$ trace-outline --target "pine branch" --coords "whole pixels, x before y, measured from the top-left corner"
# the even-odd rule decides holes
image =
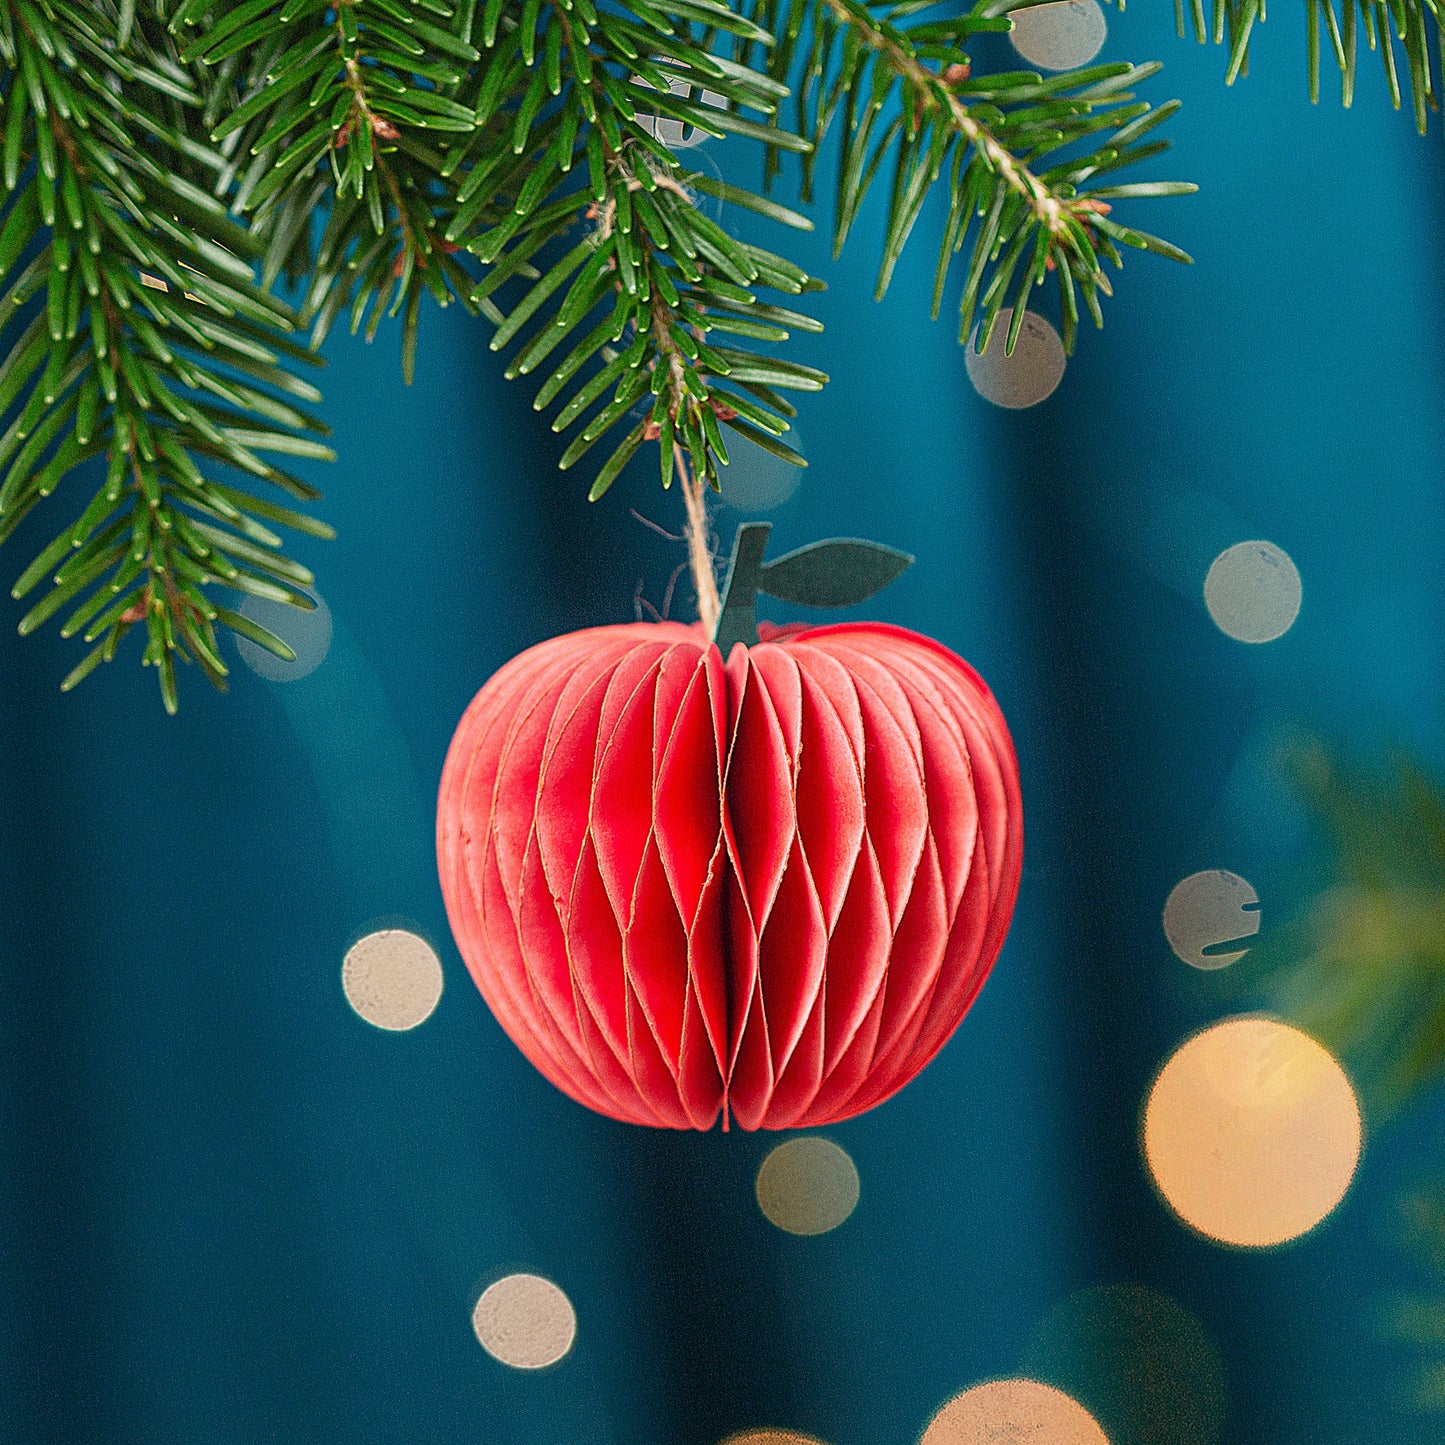
[[[1249,993],[1262,985],[1267,1004],[1320,1040],[1349,1067],[1372,1125],[1382,1125],[1445,1081],[1445,789],[1412,758],[1397,757],[1387,772],[1342,765],[1318,743],[1296,743],[1283,757],[1327,847],[1326,885],[1295,917],[1272,929],[1229,971]],[[1404,1404],[1421,1412],[1445,1409],[1445,1191],[1438,1183],[1403,1199],[1404,1239],[1434,1277],[1429,1290],[1394,1294],[1380,1313],[1379,1327],[1398,1344],[1419,1353],[1404,1375]]]
[[[881,299],[931,189],[946,176],[950,212],[935,272],[934,315],[938,314],[952,259],[967,248],[960,311],[960,340],[979,322],[978,346],[985,347],[1001,309],[1012,303],[1011,351],[1023,320],[1028,292],[1054,272],[1061,296],[1066,348],[1073,349],[1081,296],[1097,325],[1103,325],[1099,296],[1112,293],[1103,262],[1121,266],[1120,246],[1134,247],[1186,262],[1190,258],[1170,243],[1109,218],[1113,201],[1188,194],[1198,188],[1183,182],[1096,185],[1098,179],[1157,155],[1167,146],[1150,134],[1179,108],[1176,101],[1154,110],[1133,97],[1132,88],[1157,73],[1159,66],[1104,65],[1047,79],[1029,71],[974,77],[965,45],[977,35],[1009,30],[1011,22],[986,0],[961,17],[931,0],[901,0],[865,5],[856,0],[757,0],[752,15],[784,37],[769,58],[774,77],[801,70],[796,126],[814,147],[803,169],[803,196],[813,194],[813,161],[839,115],[843,124],[834,228],[835,252],[841,251],[873,182],[891,165],[887,226],[876,292]],[[778,174],[777,153],[768,158],[766,179]]]
[[[487,316],[511,376],[538,374],[537,409],[556,407],[553,430],[574,433],[560,461],[568,469],[607,437],[589,494],[600,497],[641,448],[655,443],[663,486],[682,478],[700,606],[716,592],[706,551],[704,489],[717,488],[731,430],[794,464],[786,391],[818,389],[827,378],[778,354],[793,331],[819,328],[788,301],[822,285],[784,257],[734,239],[698,206],[706,195],[802,230],[812,222],[768,196],[694,173],[660,138],[664,121],[759,144],[771,175],[784,152],[801,156],[808,189],[818,144],[840,106],[848,119],[835,235],[841,245],[884,161],[894,166],[880,295],[931,187],[948,171],[951,212],[936,286],[969,240],[962,332],[979,310],[986,335],[1007,298],[1057,272],[1072,345],[1079,291],[1095,317],[1122,244],[1182,254],[1108,218],[1110,200],[1193,189],[1169,184],[1098,186],[1098,178],[1164,148],[1147,133],[1175,107],[1152,111],[1127,91],[1153,68],[1109,67],[1046,82],[1030,74],[971,80],[962,41],[1009,22],[985,13],[926,19],[915,0],[868,8],[846,0],[626,0],[240,0],[2,0],[7,194],[0,267],[13,292],[0,323],[29,321],[0,380],[0,407],[17,413],[0,527],[12,526],[75,463],[103,452],[111,462],[103,495],[21,577],[26,588],[55,568],[59,587],[110,586],[116,601],[70,619],[98,644],[75,676],[112,654],[121,635],[144,618],[168,707],[175,704],[172,655],[194,655],[220,680],[212,623],[251,624],[205,599],[214,580],[302,603],[309,574],[274,553],[279,541],[257,518],[325,532],[302,515],[210,482],[198,466],[230,463],[309,496],[302,484],[258,459],[262,449],[321,456],[314,420],[291,404],[316,398],[289,366],[307,354],[283,333],[307,325],[313,352],[342,314],[370,340],[386,316],[401,316],[403,374],[411,378],[425,296]],[[27,98],[59,85],[84,97],[57,121]],[[802,72],[796,127],[778,122],[794,69]],[[51,220],[73,200],[84,246]],[[271,293],[285,284],[302,292],[296,313]],[[32,612],[27,628],[66,603],[69,594]]]
[[[229,626],[286,655],[286,645],[210,597],[215,584],[309,608],[310,572],[283,556],[269,522],[329,537],[325,525],[215,476],[227,468],[312,500],[316,490],[263,459],[263,453],[330,458],[321,423],[294,405],[320,396],[281,362],[306,355],[284,338],[295,324],[290,311],[253,281],[254,242],[205,188],[225,159],[193,138],[190,120],[207,98],[153,22],[130,5],[6,2],[0,8],[0,54],[5,62],[4,220],[0,232],[0,270],[11,282],[0,308],[0,330],[15,336],[0,372],[0,413],[11,418],[0,440],[0,542],[83,462],[105,457],[104,483],[19,576],[13,595],[23,597],[48,579],[51,587],[20,621],[22,634],[70,608],[60,631],[93,644],[62,685],[70,688],[115,652],[132,627],[145,628],[144,663],[156,666],[166,707],[177,707],[175,662],[194,660],[218,687],[227,673],[218,646],[216,624]],[[127,45],[145,35],[145,60],[133,59]]]
[[[535,252],[538,233],[551,239],[580,225],[591,229],[521,296],[496,331],[492,349],[507,349],[545,305],[552,314],[519,343],[508,376],[538,372],[571,333],[584,332],[542,383],[535,405],[545,409],[573,388],[552,422],[554,431],[582,428],[560,459],[568,469],[610,430],[624,433],[598,471],[588,495],[600,498],[643,444],[656,441],[663,486],[679,476],[687,506],[690,559],[705,627],[716,622],[716,590],[706,546],[702,488],[718,486],[719,468],[728,462],[726,426],[794,465],[806,464],[782,439],[795,409],[779,394],[789,389],[816,390],[827,380],[822,373],[731,342],[732,336],[776,347],[796,329],[818,330],[817,323],[801,313],[759,300],[760,287],[795,297],[820,285],[782,257],[734,240],[699,209],[691,187],[713,189],[795,228],[809,228],[807,219],[765,199],[691,175],[657,138],[642,105],[680,122],[803,148],[794,137],[700,102],[704,82],[728,103],[771,118],[782,88],[740,66],[728,66],[678,35],[665,71],[643,56],[627,32],[603,19],[593,37],[597,54],[581,51],[586,23],[558,11],[569,54],[589,55],[564,97],[558,137],[534,163],[536,176],[555,164],[560,175],[585,161],[586,189],[561,187],[561,198],[547,205],[525,190],[506,219],[468,244],[492,269],[477,290],[487,296]],[[584,143],[570,141],[569,112],[581,123],[590,109],[595,118]],[[618,82],[608,62],[650,85],[648,92]],[[669,87],[685,81],[685,94]]]
[[[541,410],[580,380],[552,423],[556,432],[581,424],[589,408],[611,394],[562,456],[564,470],[646,398],[649,412],[632,426],[599,472],[589,495],[600,497],[643,440],[658,440],[663,486],[671,485],[675,457],[685,452],[697,474],[715,487],[728,454],[719,423],[735,429],[799,466],[803,461],[780,440],[794,411],[777,393],[784,389],[818,390],[827,380],[820,372],[719,340],[733,335],[774,343],[786,340],[792,329],[818,330],[811,318],[758,300],[760,286],[796,296],[818,285],[800,269],[778,256],[733,240],[697,208],[674,161],[665,170],[654,153],[630,146],[617,153],[600,142],[590,190],[568,204],[572,221],[595,221],[595,228],[530,288],[502,322],[492,348],[507,347],[544,303],[570,279],[550,318],[521,342],[507,374],[536,372],[568,335],[597,320],[544,380],[535,404]]]
[[[213,138],[244,137],[240,149],[256,158],[239,180],[236,202],[269,238],[266,277],[313,271],[304,311],[317,345],[348,300],[354,330],[369,305],[368,338],[384,313],[405,310],[403,359],[409,377],[422,284],[444,305],[453,296],[494,321],[493,349],[506,349],[534,319],[542,324],[521,343],[508,375],[531,373],[573,331],[584,333],[542,383],[538,408],[563,400],[553,430],[581,429],[561,459],[568,469],[612,430],[623,432],[596,473],[589,495],[600,497],[643,443],[658,441],[665,486],[681,461],[689,485],[713,485],[727,457],[724,424],[799,465],[802,459],[781,441],[791,411],[775,389],[821,386],[822,374],[707,339],[714,332],[775,344],[787,339],[789,326],[817,329],[805,315],[757,303],[758,283],[795,295],[815,284],[783,258],[737,243],[698,210],[690,183],[797,227],[811,223],[766,198],[690,176],[654,132],[657,115],[804,151],[806,143],[767,124],[787,88],[761,73],[712,54],[695,30],[766,40],[765,32],[714,0],[685,0],[598,12],[588,1],[452,7],[439,0],[356,0],[328,12],[309,0],[254,4],[204,28],[183,55],[213,66],[237,55],[250,31],[269,36]],[[300,255],[322,189],[329,193],[330,217],[313,256]],[[178,12],[173,29],[208,15],[204,2]],[[701,106],[704,85],[726,108]],[[540,270],[563,241],[571,248]],[[744,395],[719,389],[729,376]],[[428,45],[447,52],[438,66]],[[712,579],[697,573],[700,596]]]
[[[526,292],[501,322],[492,348],[506,349],[545,304],[553,315],[521,343],[507,374],[531,374],[573,332],[594,323],[543,382],[536,404],[545,408],[578,382],[552,424],[560,432],[582,423],[589,407],[603,403],[561,458],[568,468],[644,399],[648,414],[631,425],[598,473],[589,495],[600,497],[644,441],[657,440],[664,487],[684,454],[696,475],[714,486],[727,453],[720,424],[731,426],[798,465],[802,459],[779,441],[792,411],[775,389],[817,389],[826,378],[812,370],[720,342],[714,333],[779,344],[793,328],[818,329],[807,316],[758,302],[759,285],[797,296],[819,284],[783,258],[735,241],[700,210],[689,187],[705,187],[657,137],[650,116],[661,115],[715,134],[733,133],[802,150],[805,144],[767,124],[786,89],[756,71],[721,60],[667,16],[701,14],[719,30],[763,39],[756,25],[707,0],[634,7],[635,20],[573,2],[573,10],[548,6],[536,9],[537,37],[524,30],[485,38],[501,54],[565,53],[557,104],[545,118],[523,191],[505,219],[471,239],[467,248],[491,268],[477,291],[488,296],[538,250],[538,237],[552,239],[591,221],[592,229]],[[796,227],[808,228],[806,218],[730,187],[728,196]],[[702,104],[704,86],[726,101],[727,110]],[[573,167],[585,164],[585,186],[567,184]],[[526,125],[528,102],[524,95],[515,129]],[[663,51],[665,66],[646,53],[649,46]]]
[[[237,201],[270,237],[266,276],[315,267],[305,309],[317,343],[348,300],[355,328],[370,304],[369,336],[385,310],[404,309],[414,329],[420,281],[444,304],[451,296],[487,313],[498,327],[493,349],[503,349],[576,271],[582,282],[554,300],[567,319],[555,340],[581,324],[610,292],[615,321],[549,378],[548,400],[579,373],[591,391],[564,407],[559,429],[572,425],[607,388],[586,371],[597,358],[629,375],[564,459],[568,467],[627,410],[618,397],[663,356],[675,372],[671,328],[684,324],[697,339],[716,328],[777,342],[787,333],[770,321],[731,314],[755,297],[693,293],[714,275],[736,289],[764,276],[796,294],[807,278],[776,256],[759,263],[696,210],[682,166],[639,117],[639,105],[719,134],[733,132],[805,149],[793,136],[669,92],[669,81],[695,79],[734,105],[769,116],[786,89],[765,76],[716,58],[667,14],[704,15],[712,26],[757,38],[763,33],[712,0],[603,14],[587,3],[488,5],[482,16],[432,0],[356,0],[329,13],[308,0],[252,5],[203,31],[184,56],[214,65],[232,56],[249,27],[276,37],[254,63],[215,139],[243,134],[241,149],[257,157],[239,181]],[[714,481],[719,453],[701,416],[682,417],[704,403],[706,366],[727,367],[719,354],[681,366],[694,390],[670,403],[705,476]],[[440,66],[398,54],[400,16],[425,12],[448,21],[447,61]],[[329,168],[332,211],[313,258],[297,262],[307,235],[293,217],[312,212]],[[593,222],[592,234],[543,275],[532,262],[550,245]],[[798,226],[810,224],[786,209],[728,186],[729,197]],[[492,297],[518,278],[536,283],[505,313]],[[601,496],[635,445],[604,462],[592,494]],[[533,337],[519,356],[511,374],[530,372],[546,354]],[[636,348],[626,367],[601,352],[625,335]],[[207,13],[197,4],[177,14],[173,28]],[[439,131],[433,148],[419,144],[411,128]],[[480,260],[482,275],[463,270],[458,249]],[[658,304],[684,308],[662,326]],[[802,374],[782,369],[773,380],[795,385]],[[585,163],[590,185],[577,184],[574,167]],[[436,23],[426,21],[424,39],[435,43]],[[662,341],[644,339],[657,321]],[[470,40],[478,22],[483,51]]]
[[[405,378],[413,376],[420,306],[428,291],[441,307],[456,299],[471,310],[472,279],[453,256],[458,247],[443,235],[455,209],[443,147],[451,136],[471,141],[483,129],[473,95],[478,84],[468,67],[481,56],[469,39],[475,15],[474,0],[455,7],[440,0],[252,0],[216,17],[212,0],[191,1],[174,15],[169,28],[197,27],[182,56],[212,69],[233,94],[210,138],[235,147],[233,207],[252,218],[252,232],[265,242],[263,281],[270,286],[283,276],[307,282],[302,316],[318,349],[338,315],[349,309],[351,329],[373,338],[384,316],[403,316],[402,358]],[[323,204],[329,211],[318,240],[310,222]]]
[[[1431,62],[1432,47],[1438,50],[1445,71],[1445,34],[1441,0],[1339,0],[1338,11],[1334,0],[1306,0],[1308,85],[1311,101],[1318,104],[1322,30],[1341,76],[1341,97],[1344,107],[1353,105],[1361,29],[1368,49],[1379,53],[1392,106],[1401,109],[1403,94],[1396,45],[1403,48],[1405,76],[1417,130],[1423,135],[1428,131],[1428,112],[1439,109],[1440,99]],[[1265,0],[1212,0],[1208,16],[1202,0],[1191,0],[1190,19],[1197,41],[1228,45],[1227,85],[1248,72],[1249,50],[1255,26],[1266,20]],[[1187,31],[1183,0],[1175,0],[1176,25],[1181,39]]]

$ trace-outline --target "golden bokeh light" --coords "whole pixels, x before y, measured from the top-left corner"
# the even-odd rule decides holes
[[[485,1350],[499,1361],[516,1369],[540,1369],[557,1362],[569,1352],[576,1336],[577,1318],[568,1296],[555,1283],[537,1275],[518,1272],[495,1281],[480,1296],[472,1313],[473,1330]]]
[[[827,1138],[810,1136],[791,1139],[773,1149],[760,1166],[756,1182],[756,1195],[763,1214],[778,1228],[796,1235],[818,1235],[835,1229],[852,1214],[861,1193],[857,1169],[847,1152]]]
[[[1105,1433],[1089,1411],[1066,1393],[1038,1381],[1023,1378],[993,1381],[973,1387],[946,1403],[933,1418],[924,1433],[920,1445],[1111,1445]]]
[[[1182,1220],[1211,1239],[1238,1246],[1267,1247],[1293,1240],[1318,1225],[1342,1200],[1353,1177],[1362,1147],[1362,1119],[1356,1094],[1342,1067],[1322,1045],[1293,1026],[1262,1017],[1239,1017],[1216,1024],[1185,1042],[1164,1066],[1151,1091],[1145,1109],[1143,1146],[1148,1167],[1162,1195]]]
[[[772,1428],[747,1429],[729,1436],[721,1445],[823,1445],[816,1437],[785,1429]]]

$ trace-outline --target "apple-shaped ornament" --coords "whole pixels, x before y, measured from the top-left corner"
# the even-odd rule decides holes
[[[492,1012],[533,1065],[572,1098],[619,1121],[678,1128],[804,1128],[836,1123],[879,1104],[920,1073],[952,1034],[988,976],[1008,928],[1022,870],[1022,814],[1016,756],[1000,708],[978,673],[940,643],[898,627],[871,623],[757,629],[756,592],[807,605],[840,607],[874,594],[912,560],[876,544],[835,538],[764,563],[767,524],[739,528],[715,639],[679,622],[639,623],[586,629],[540,643],[509,662],[475,696],[455,733],[441,779],[437,833],[439,869],[448,915],[460,952]]]

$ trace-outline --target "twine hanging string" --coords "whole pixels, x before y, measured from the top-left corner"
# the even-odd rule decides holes
[[[705,496],[706,481],[689,466],[683,448],[674,441],[674,464],[681,481],[686,511],[685,538],[688,549],[688,558],[697,596],[698,616],[707,638],[715,637],[721,610],[721,604],[709,542],[707,512]]]

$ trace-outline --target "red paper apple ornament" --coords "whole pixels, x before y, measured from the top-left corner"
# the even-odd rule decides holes
[[[618,1120],[708,1129],[721,1113],[748,1129],[818,1127],[864,1112],[902,1087],[934,1057],[967,1011],[998,955],[1014,906],[1023,855],[1017,760],[1000,709],[976,671],[935,641],[879,623],[773,630],[756,641],[755,591],[820,606],[870,596],[912,560],[875,544],[832,540],[763,565],[766,525],[740,528],[716,644],[692,626],[641,623],[583,630],[539,644],[511,661],[486,684],[464,714],[443,768],[438,814],[438,861],[448,914],[463,958],[498,1021],[537,1068],[574,1099]]]

